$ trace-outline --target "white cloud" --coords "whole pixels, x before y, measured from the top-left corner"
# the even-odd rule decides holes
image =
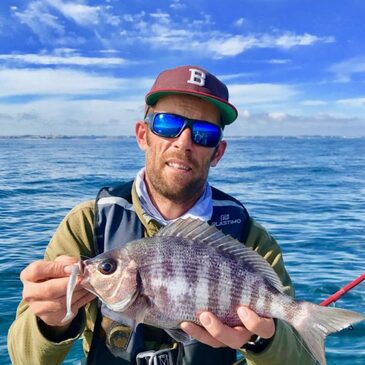
[[[83,3],[75,1],[69,2],[65,2],[61,0],[45,0],[45,2],[56,9],[60,12],[66,17],[71,19],[80,25],[94,25],[99,23],[100,14],[103,8],[99,6],[92,6],[84,5]]]
[[[283,84],[276,84],[263,83],[259,84],[235,84],[229,85],[230,99],[234,105],[238,105],[246,106],[250,104],[252,105],[259,104],[270,104],[278,102],[288,101],[298,94],[299,92],[294,86]]]
[[[63,95],[75,96],[82,95],[99,95],[106,94],[111,92],[126,93],[126,98],[128,95],[132,96],[131,87],[133,84],[133,89],[136,94],[142,91],[146,91],[152,83],[152,80],[146,79],[124,79],[87,73],[73,70],[63,69],[45,69],[0,69],[0,83],[2,86],[0,89],[0,97],[7,97],[25,95],[42,95],[46,96]]]
[[[142,40],[157,48],[162,46],[167,46],[171,49],[176,50],[184,50],[188,49],[199,52],[208,52],[217,58],[235,56],[254,48],[283,48],[287,49],[300,46],[310,46],[319,43],[326,43],[334,41],[332,37],[319,37],[309,34],[299,35],[288,33],[276,36],[265,34],[253,34],[245,36],[241,35],[233,35],[215,31],[205,32],[200,29],[195,31],[192,29],[189,30],[170,27],[167,27],[162,24],[155,24],[149,29],[150,35]]]
[[[251,48],[257,47],[257,39],[254,37],[245,37],[238,35],[234,36],[228,37],[224,39],[222,38],[212,38],[206,42],[206,46],[204,48],[214,55],[219,56],[235,56],[242,53],[247,50]]]
[[[300,46],[311,46],[315,44],[334,42],[333,37],[320,37],[309,33],[299,34],[277,31],[273,34],[258,33],[246,34],[234,34],[220,30],[208,14],[200,13],[184,17],[179,14],[158,10],[152,13],[142,11],[134,14],[113,14],[114,9],[109,5],[89,6],[83,1],[47,0],[33,0],[28,5],[26,9],[22,11],[14,7],[13,14],[23,23],[30,27],[43,43],[50,45],[76,46],[75,45],[88,42],[83,37],[91,37],[92,41],[102,45],[107,48],[145,47],[147,45],[154,49],[162,49],[170,51],[191,52],[216,58],[233,57],[254,48],[281,48],[288,49]],[[93,32],[88,36],[84,32],[82,37],[77,38],[65,20],[71,20],[78,25],[89,29]],[[235,25],[241,27],[245,23],[245,18],[237,18]],[[182,8],[183,4],[179,1],[174,1],[169,7]]]
[[[284,112],[269,112],[268,115],[269,118],[275,121],[282,121],[286,119],[287,119],[288,115]]]
[[[244,109],[243,110],[239,110],[239,114],[240,118],[250,119],[249,118],[251,117],[251,113],[248,110]]]
[[[51,43],[55,36],[60,37],[65,36],[66,30],[64,25],[60,21],[58,17],[52,14],[48,11],[47,7],[43,2],[39,1],[32,1],[24,11],[20,11],[18,7],[12,7],[12,13],[15,18],[19,19],[20,23],[27,25],[31,29],[34,34],[36,34],[43,43]]]
[[[242,18],[240,18],[233,22],[233,25],[238,28],[242,27],[245,22],[245,19],[241,17]]]
[[[267,63],[272,64],[287,64],[293,62],[289,59],[271,59],[273,60],[268,60]]]
[[[158,12],[154,13],[149,13],[150,17],[159,22],[162,24],[166,24],[164,25],[170,24],[170,14],[162,12]]]
[[[199,18],[194,18],[189,17],[182,18],[175,14],[170,14],[163,11],[157,11],[153,13],[147,13],[143,11],[135,14],[122,14],[124,28],[119,28],[117,38],[112,33],[111,37],[116,43],[122,34],[123,38],[123,45],[147,45],[155,49],[167,49],[170,51],[193,52],[217,58],[237,56],[248,50],[256,48],[283,48],[287,49],[298,46],[309,46],[321,43],[326,43],[334,41],[333,37],[320,37],[308,33],[300,34],[296,34],[288,32],[276,32],[276,34],[267,34],[263,33],[251,34],[233,34],[219,30],[209,15],[202,13]],[[242,24],[245,20],[241,18],[237,20],[238,24]],[[280,62],[283,63],[288,61],[286,60]]]
[[[171,9],[176,10],[181,10],[186,8],[186,4],[185,4],[180,0],[173,0],[171,4],[169,6]]]
[[[360,56],[351,58],[338,63],[333,64],[329,69],[330,72],[334,73],[336,77],[335,81],[342,83],[346,83],[350,82],[353,75],[356,74],[365,74],[365,56]]]
[[[249,117],[239,115],[238,120],[232,125],[227,127],[225,131],[225,136],[310,136],[312,135],[327,136],[356,137],[365,136],[365,118],[343,117],[332,115],[314,114],[306,116],[276,112],[274,113],[251,113]]]
[[[291,33],[287,33],[272,39],[275,45],[279,47],[286,48],[290,48],[298,46],[308,46],[313,45],[317,43],[331,43],[335,42],[334,37],[320,37],[310,34],[306,33],[302,35],[299,35]]]
[[[305,100],[299,103],[302,105],[305,106],[323,106],[328,104],[328,102],[321,100]]]
[[[84,1],[80,1],[46,0],[34,0],[29,2],[24,9],[17,6],[11,7],[11,13],[20,23],[29,27],[35,36],[36,35],[43,44],[54,46],[62,45],[67,46],[72,45],[73,47],[85,43],[88,36],[78,36],[66,20],[72,21],[77,25],[90,28],[93,32],[92,34],[97,37],[97,32],[99,28],[103,34],[107,32],[110,37],[111,31],[110,26],[117,27],[121,24],[121,17],[115,15],[110,11],[111,7],[109,5],[105,6],[93,6],[85,5]]]
[[[328,42],[328,38],[322,38],[306,34],[302,36],[298,35],[288,34],[282,36],[262,35],[251,35],[245,36],[239,35],[223,34],[215,31],[205,32],[200,29],[198,30],[175,27],[172,25],[167,26],[163,23],[156,23],[145,29],[140,28],[140,33],[134,35],[127,32],[130,41],[134,37],[140,41],[150,44],[154,48],[168,47],[171,50],[175,50],[184,51],[188,50],[211,55],[216,58],[236,56],[251,49],[258,48],[285,48],[287,49],[298,46],[309,46],[317,43]],[[144,27],[145,23],[141,23]]]
[[[354,98],[342,99],[338,100],[337,103],[340,104],[353,107],[365,107],[365,97],[356,97],[358,98]]]
[[[19,63],[23,64],[44,65],[64,65],[87,66],[95,66],[102,67],[117,66],[124,65],[128,63],[125,59],[121,58],[113,57],[88,57],[76,55],[70,54],[62,56],[61,54],[60,56],[49,54],[14,54],[0,55],[0,60]]]
[[[135,122],[143,117],[144,106],[142,97],[130,100],[66,100],[52,99],[36,101],[27,104],[7,105],[2,105],[3,112],[0,116],[0,135],[18,134],[17,135],[31,134],[48,135],[52,134],[71,135],[133,135],[134,131]]]
[[[222,81],[227,82],[227,81],[239,78],[244,78],[251,77],[255,74],[253,73],[238,73],[234,74],[230,74],[220,75],[217,77]]]

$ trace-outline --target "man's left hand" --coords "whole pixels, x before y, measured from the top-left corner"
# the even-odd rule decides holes
[[[256,313],[245,306],[240,306],[237,311],[239,317],[243,325],[232,328],[222,323],[215,315],[210,312],[203,312],[199,315],[199,319],[204,327],[199,326],[191,322],[185,322],[181,323],[181,329],[200,342],[216,348],[223,347],[229,347],[235,349],[239,349],[250,340],[253,335],[256,335],[266,339],[271,338],[275,333],[275,321],[271,318],[266,318],[258,316]]]

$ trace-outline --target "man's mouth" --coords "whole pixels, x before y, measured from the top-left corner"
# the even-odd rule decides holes
[[[171,168],[181,171],[185,171],[187,172],[192,170],[192,169],[189,165],[179,162],[171,161],[169,161],[165,164]]]

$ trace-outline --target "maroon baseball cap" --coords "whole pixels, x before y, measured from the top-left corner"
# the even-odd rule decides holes
[[[227,86],[216,77],[201,67],[195,66],[181,66],[173,69],[166,70],[160,73],[154,83],[151,89],[147,94],[145,98],[146,104],[150,106],[154,105],[162,96],[173,94],[187,94],[196,96],[206,100],[211,103],[220,110],[223,124],[230,124],[237,118],[238,114],[237,110],[233,105],[229,103],[229,95]]]

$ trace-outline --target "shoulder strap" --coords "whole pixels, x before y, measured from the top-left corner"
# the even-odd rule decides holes
[[[128,182],[114,187],[105,187],[100,190],[96,198],[95,205],[94,230],[94,248],[97,255],[107,250],[114,248],[119,247],[123,244],[138,238],[143,237],[143,227],[135,212],[132,203],[132,189],[133,181]]]
[[[246,243],[250,228],[250,217],[248,212],[241,202],[229,195],[213,187],[212,186],[213,209],[213,214],[209,223],[215,226],[226,234],[230,235],[243,243]]]

